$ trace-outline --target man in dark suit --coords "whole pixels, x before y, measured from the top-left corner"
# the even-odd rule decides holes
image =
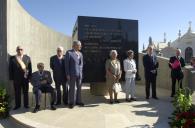
[[[24,55],[23,50],[24,49],[20,46],[17,46],[16,50],[17,54],[15,56],[11,56],[10,58],[9,65],[9,79],[12,80],[13,80],[14,89],[15,93],[15,105],[14,110],[20,108],[21,104],[21,89],[23,92],[23,96],[24,106],[25,108],[29,108],[28,103],[29,105],[28,96],[29,84],[29,80],[31,76],[32,72],[31,61],[30,57],[26,55]]]
[[[66,82],[65,65],[65,58],[63,54],[63,46],[62,48],[61,46],[57,48],[57,55],[52,56],[50,59],[50,67],[53,71],[53,76],[55,84],[55,87],[57,91],[57,101],[56,105],[60,105],[61,103],[61,86],[62,84],[63,92],[63,102],[66,106],[68,103],[68,85],[67,87]]]
[[[156,95],[156,85],[157,69],[159,64],[158,63],[156,55],[153,55],[153,47],[151,46],[149,46],[147,50],[147,54],[143,56],[143,63],[145,74],[146,93],[146,99],[149,99],[150,93],[150,85],[152,85],[152,98],[157,99],[158,99]]]
[[[172,86],[172,91],[171,96],[172,98],[175,94],[175,86],[177,80],[179,82],[177,83],[181,86],[179,87],[182,88],[182,80],[184,75],[183,74],[182,68],[185,66],[185,62],[183,58],[181,56],[181,51],[182,50],[178,49],[176,51],[176,56],[170,57],[169,64],[169,66],[171,70]]]
[[[67,79],[69,83],[70,88],[69,91],[69,108],[73,108],[75,104],[80,106],[84,106],[83,102],[82,104],[81,93],[82,78],[83,62],[83,56],[81,52],[80,53],[81,47],[81,42],[79,41],[73,41],[73,49],[66,52],[65,61],[65,66]],[[75,87],[77,87],[76,96],[75,98]],[[76,102],[75,100],[76,98]]]
[[[44,64],[42,63],[38,63],[37,65],[38,71],[37,71],[33,73],[32,74],[31,82],[33,86],[33,91],[35,95],[36,105],[33,111],[35,113],[40,109],[40,105],[41,93],[43,92],[52,94],[51,95],[51,110],[56,110],[55,106],[54,108],[55,97],[55,93],[54,88],[50,85],[52,84],[52,80],[50,72],[46,70],[44,70]]]

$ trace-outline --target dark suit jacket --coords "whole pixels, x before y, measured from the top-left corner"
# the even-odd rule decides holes
[[[183,73],[181,68],[185,66],[185,62],[183,58],[181,56],[179,60],[181,65],[181,66],[176,69],[172,69],[172,68],[170,63],[172,63],[176,60],[178,60],[176,56],[172,56],[174,57],[170,57],[169,64],[170,69],[171,67],[171,77],[173,78],[182,79],[183,77]]]
[[[65,60],[65,63],[66,75],[69,75],[71,77],[76,77],[74,76],[82,78],[83,64],[83,56],[81,52],[80,53],[80,58],[78,59],[77,55],[73,49],[66,52]]]
[[[49,71],[45,70],[44,70],[42,75],[40,75],[39,71],[33,72],[32,75],[31,79],[31,83],[33,87],[33,90],[39,88],[41,86],[43,85],[40,83],[42,80],[47,80],[47,84],[43,84],[46,85],[51,85],[52,83],[51,73]]]
[[[50,67],[53,71],[53,77],[55,82],[60,82],[65,81],[66,77],[65,68],[65,56],[63,57],[61,63],[60,62],[60,61],[57,56],[58,55],[55,55],[51,57],[50,60]]]
[[[151,78],[152,77],[157,76],[157,69],[159,65],[157,61],[157,57],[155,56],[153,57],[155,58],[153,58],[147,54],[143,56],[143,64],[145,73],[145,77],[147,78]],[[155,70],[156,70],[156,73],[155,74],[150,71]]]
[[[11,80],[18,81],[24,79],[24,72],[21,67],[19,63],[18,63],[16,58],[15,56],[11,56],[9,62],[9,79]],[[28,74],[27,79],[30,79],[32,72],[31,60],[29,56],[25,55],[24,55],[22,59],[22,60],[26,66],[27,70],[28,70]]]

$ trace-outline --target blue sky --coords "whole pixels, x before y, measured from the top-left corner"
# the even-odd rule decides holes
[[[178,36],[178,32],[180,28],[182,35],[187,31],[189,25],[188,21],[192,21],[192,30],[194,30],[195,22],[195,0],[19,0],[22,5],[31,15],[39,20],[43,23],[57,31],[63,33],[67,35],[72,35],[72,30],[78,15],[83,16],[91,16],[104,17],[128,19],[134,19],[139,21],[139,46],[140,46],[139,50],[142,50],[143,42],[146,46],[150,35],[154,41],[163,41],[163,33],[166,32],[167,37],[167,41],[174,41]]]

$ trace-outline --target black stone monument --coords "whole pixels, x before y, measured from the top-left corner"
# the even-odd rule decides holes
[[[118,58],[121,62],[121,66],[123,69],[123,61],[126,57],[126,51],[132,49],[135,53],[135,59],[138,66],[138,20],[118,19],[112,18],[90,17],[82,16],[78,16],[78,18],[73,30],[73,40],[80,40],[82,44],[82,52],[84,57],[83,82],[92,83],[105,82],[105,61],[109,58],[109,54],[110,50],[117,50],[118,54]],[[124,80],[124,73],[123,71],[122,80]]]

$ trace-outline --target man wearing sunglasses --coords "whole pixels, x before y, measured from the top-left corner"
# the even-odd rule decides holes
[[[28,98],[29,82],[32,72],[31,60],[29,56],[25,55],[24,54],[22,46],[17,46],[16,50],[17,54],[15,56],[11,56],[10,58],[9,65],[9,76],[10,80],[13,80],[14,89],[15,93],[15,105],[14,110],[15,110],[21,107],[21,91],[23,92],[23,96],[24,106],[25,108],[29,108],[28,103],[29,105]]]

